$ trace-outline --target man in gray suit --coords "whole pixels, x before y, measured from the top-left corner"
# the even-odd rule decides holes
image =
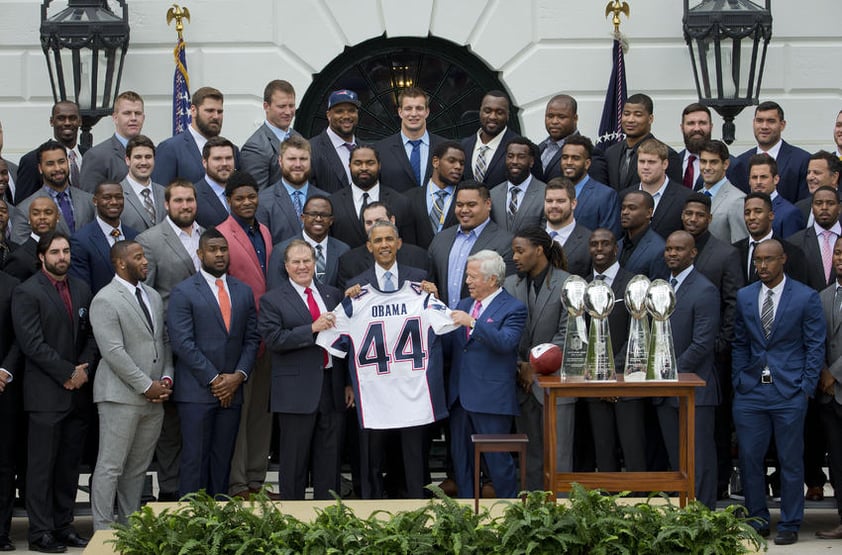
[[[105,181],[120,182],[127,174],[125,162],[127,142],[141,133],[145,118],[144,109],[144,102],[141,96],[133,91],[124,91],[115,99],[112,117],[116,132],[109,138],[93,147],[84,154],[80,177],[80,188],[88,192],[93,193],[98,185]]]
[[[433,282],[437,285],[441,300],[451,308],[455,308],[461,299],[469,296],[464,276],[468,256],[482,250],[493,250],[500,254],[506,263],[506,275],[515,273],[511,247],[512,236],[490,219],[492,205],[489,192],[484,184],[474,181],[464,181],[457,191],[454,206],[459,223],[438,233],[431,243],[428,252],[430,260],[430,275]]]
[[[589,248],[589,242],[591,230],[577,222],[573,214],[577,206],[576,193],[574,182],[566,177],[554,177],[546,186],[543,206],[546,231],[552,239],[562,247],[566,263],[566,269],[571,273],[587,279],[591,273],[591,258]]]
[[[313,195],[321,195],[328,196],[326,192],[309,183],[311,167],[311,147],[307,140],[299,136],[294,136],[281,143],[279,161],[282,177],[270,187],[260,192],[258,205],[257,218],[260,223],[268,227],[272,236],[272,243],[277,244],[300,233],[303,225],[301,218],[306,200]]]
[[[164,187],[152,181],[151,176],[154,166],[155,145],[149,138],[143,135],[138,135],[127,142],[123,162],[128,168],[128,173],[120,183],[124,191],[125,205],[121,218],[123,223],[132,229],[142,232],[160,222],[166,214],[164,195]]]
[[[266,118],[264,123],[251,135],[241,149],[239,169],[247,172],[253,176],[262,190],[277,182],[281,177],[281,171],[278,160],[280,149],[280,144],[293,135],[300,135],[290,127],[296,111],[296,97],[294,87],[286,80],[272,80],[265,87],[263,97],[263,106]]]
[[[139,509],[144,478],[152,457],[164,417],[162,403],[170,397],[173,371],[171,354],[164,329],[164,312],[161,297],[155,290],[141,283],[147,278],[148,264],[142,247],[136,241],[120,241],[111,248],[111,258],[116,274],[113,280],[94,297],[91,304],[91,321],[94,335],[103,355],[97,368],[94,384],[94,399],[99,415],[99,451],[92,479],[91,502],[95,530],[109,529],[114,520],[114,504],[116,495],[119,522],[126,523],[129,515]]]
[[[566,333],[567,313],[561,302],[561,287],[570,274],[561,268],[563,257],[561,246],[540,227],[529,227],[516,233],[512,243],[514,261],[519,274],[508,276],[503,287],[514,297],[528,307],[528,317],[518,350],[518,400],[521,414],[514,419],[518,433],[526,433],[529,438],[526,460],[527,474],[526,490],[543,490],[543,458],[544,454],[543,435],[543,389],[536,384],[534,370],[529,362],[529,351],[534,346],[543,343],[553,343],[563,349]],[[573,467],[573,444],[575,409],[576,398],[566,398],[559,401],[556,407],[557,429],[557,463],[556,472],[571,472]]]
[[[546,184],[531,175],[531,169],[539,155],[537,147],[526,137],[514,137],[505,146],[505,168],[507,181],[499,184],[488,184],[491,188],[492,211],[491,216],[493,221],[510,233],[516,233],[521,229],[540,225],[543,215],[543,198]]]
[[[34,198],[48,196],[54,200],[59,209],[61,218],[56,229],[70,236],[95,218],[95,212],[92,195],[79,189],[70,187],[68,159],[65,147],[56,141],[51,140],[42,144],[37,151],[38,169],[42,177],[42,187],[19,204],[12,230],[12,242],[22,243],[29,237],[32,231],[28,220],[29,206]]]
[[[165,203],[167,215],[160,223],[139,235],[136,239],[144,249],[148,264],[148,270],[145,283],[160,294],[166,312],[171,291],[177,284],[194,274],[200,266],[197,253],[199,238],[203,230],[195,221],[197,211],[195,190],[193,184],[183,179],[177,179],[165,189]],[[175,403],[171,401],[164,404],[164,421],[156,450],[158,466],[159,501],[178,501],[179,460],[181,449],[180,423]]]
[[[838,513],[842,519],[842,443],[839,439],[842,435],[842,326],[842,310],[840,306],[842,292],[837,289],[842,286],[842,239],[836,239],[833,251],[833,262],[836,272],[835,282],[821,292],[820,297],[828,331],[827,335],[825,368],[821,372],[818,390],[818,398],[820,405],[820,412],[827,440],[830,474],[836,500]],[[842,539],[842,523],[833,529],[816,531],[816,536],[823,539]]]
[[[712,219],[708,228],[711,234],[721,241],[732,244],[747,237],[748,233],[743,215],[743,204],[745,193],[733,186],[727,178],[726,173],[730,165],[730,158],[728,148],[721,140],[707,141],[700,149],[699,156],[699,165],[703,186],[699,191],[711,198],[711,209]]]

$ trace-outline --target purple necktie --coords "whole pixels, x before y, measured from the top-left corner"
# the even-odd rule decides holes
[[[76,228],[74,215],[73,214],[73,209],[70,197],[66,191],[62,191],[57,194],[58,206],[71,233],[75,233]]]

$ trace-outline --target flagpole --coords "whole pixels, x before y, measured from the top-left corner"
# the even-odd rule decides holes
[[[168,25],[175,21],[175,28],[178,36],[177,43],[173,52],[175,67],[173,82],[173,111],[172,122],[173,136],[186,130],[190,123],[190,103],[189,80],[186,57],[186,43],[183,38],[184,24],[183,19],[190,23],[190,13],[188,8],[174,4],[167,10],[166,19]]]
[[[597,149],[604,151],[610,146],[624,139],[621,124],[621,118],[622,110],[627,98],[626,76],[624,58],[624,53],[627,48],[627,44],[620,31],[621,20],[620,15],[624,14],[628,19],[630,10],[627,2],[620,0],[611,0],[605,8],[605,17],[612,16],[612,22],[614,26],[612,54],[612,70],[607,89],[596,144]]]

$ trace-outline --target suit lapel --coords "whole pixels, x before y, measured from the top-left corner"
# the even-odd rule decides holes
[[[296,212],[286,188],[282,183],[274,189],[276,204],[280,209],[282,218],[291,222],[297,222],[296,228],[300,231],[302,228],[302,223]],[[313,186],[311,184],[308,189]],[[302,202],[306,202],[305,198]]]
[[[110,246],[107,237],[103,234],[101,229],[97,226],[93,231],[92,242],[97,255],[101,258],[106,268],[111,268],[112,264],[110,258]]]
[[[788,314],[788,306],[790,301],[792,284],[791,278],[787,278],[786,282],[776,309],[774,318],[768,341],[771,342],[775,335],[783,318]],[[761,332],[762,330],[762,324],[761,326]]]
[[[67,314],[67,309],[56,288],[44,274],[39,269],[38,278],[42,286],[41,288],[55,305],[60,314]],[[75,337],[75,330],[78,317],[75,313],[73,316],[74,332],[74,339]],[[71,300],[74,298],[71,292]]]
[[[117,285],[116,289],[119,295],[127,305],[129,305],[131,310],[139,324],[145,329],[149,331],[150,335],[153,334],[153,330],[150,328],[147,320],[141,309],[136,297],[129,292],[123,285]],[[147,307],[147,309],[151,311],[153,307]]]
[[[151,226],[153,224],[149,219],[148,214],[142,204],[142,201],[138,198],[130,184],[125,179],[121,184],[123,190],[126,203],[124,210],[129,209],[134,210],[137,214],[147,225]]]
[[[287,280],[282,290],[286,299],[285,303],[289,305],[299,316],[302,321],[312,321],[312,316],[306,303],[300,296],[290,283]],[[326,306],[329,306],[325,299],[325,296],[322,289],[318,285],[318,284],[314,279],[314,283],[325,301]]]
[[[399,164],[411,181],[417,185],[415,176],[411,166],[403,144],[401,135],[398,134],[394,136],[396,141],[392,145],[392,154],[399,162]],[[432,158],[428,156],[428,158]]]
[[[190,275],[196,273],[196,269],[191,254],[187,252],[184,246],[174,232],[168,223],[162,226],[162,235],[165,242],[177,257],[185,266],[189,271]]]
[[[224,322],[216,295],[201,273],[196,273],[193,277],[195,286],[198,293],[204,300],[207,305],[213,307],[214,317],[221,329],[226,330]],[[233,328],[234,303],[233,292],[229,282],[229,290],[231,299],[232,311],[232,319],[231,323]]]
[[[250,240],[239,224],[233,218],[229,220],[230,224],[228,227],[233,237],[237,242],[241,250],[246,253],[246,255],[254,267],[259,269],[259,262],[254,248]],[[266,258],[269,259],[268,252]]]
[[[202,159],[200,151],[198,147],[189,130],[185,130],[182,135],[186,144],[186,148],[189,153],[189,155],[192,160],[191,164],[197,167],[202,166]]]

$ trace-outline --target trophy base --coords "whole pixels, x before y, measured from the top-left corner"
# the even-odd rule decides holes
[[[627,382],[639,382],[646,381],[646,371],[636,371],[624,375],[624,380]]]

